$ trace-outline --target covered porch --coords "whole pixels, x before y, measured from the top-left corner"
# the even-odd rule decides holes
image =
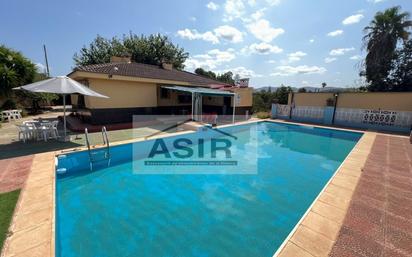
[[[210,123],[211,121],[211,117],[216,117],[220,116],[221,118],[225,117],[227,119],[230,114],[230,121],[234,123],[235,122],[236,106],[236,93],[215,89],[199,87],[170,86],[161,86],[161,90],[168,90],[180,93],[181,96],[187,98],[190,105],[188,108],[188,113],[193,121],[196,121]]]

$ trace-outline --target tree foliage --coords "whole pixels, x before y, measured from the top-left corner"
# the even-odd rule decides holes
[[[293,91],[291,87],[282,85],[282,86],[277,89],[277,90],[273,92],[264,90],[257,92],[256,91],[253,95],[253,112],[266,112],[270,111],[272,103],[286,104],[288,103],[288,99],[289,93]]]
[[[125,35],[120,39],[116,37],[109,39],[104,38],[99,35],[91,42],[89,46],[84,46],[79,52],[75,54],[73,58],[76,66],[80,66],[94,64],[109,63],[112,56],[131,56],[132,61],[140,63],[155,65],[161,65],[162,62],[168,62],[172,63],[174,68],[179,69],[183,69],[185,60],[189,57],[188,53],[184,51],[184,49],[172,43],[168,37],[163,35],[157,34],[147,36],[130,33],[129,35]]]
[[[365,35],[363,39],[364,45],[367,51],[367,55],[365,61],[365,70],[360,74],[365,76],[368,83],[369,83],[368,90],[371,91],[387,91],[392,90],[388,79],[393,68],[394,60],[396,63],[397,51],[397,47],[407,41],[410,34],[409,30],[412,26],[412,21],[408,19],[411,15],[407,12],[401,12],[401,7],[393,7],[381,12],[377,12],[369,26],[365,27],[364,31]]]
[[[19,52],[13,50],[3,45],[0,45],[0,95],[8,96],[12,93],[12,88],[24,85],[32,82],[34,78],[36,73],[36,69],[34,64],[30,60],[25,57]]]
[[[212,71],[207,71],[202,68],[196,68],[194,72],[199,75],[225,83],[232,85],[236,84],[235,83],[235,77],[231,71],[226,72],[221,74],[217,74]]]
[[[46,75],[37,72],[35,65],[27,58],[23,56],[20,52],[15,51],[1,44],[0,49],[0,95],[7,96],[8,100],[4,106],[0,107],[5,109],[21,107],[16,103],[16,99],[21,102],[30,101],[33,109],[38,110],[41,102],[48,102],[57,98],[58,95],[46,93],[33,93],[22,90],[12,90],[12,88],[21,86],[42,80],[47,79]]]
[[[399,49],[394,53],[396,57],[392,63],[392,68],[391,73],[388,78],[388,90],[393,91],[412,91],[412,41],[410,38],[405,44],[403,48]]]

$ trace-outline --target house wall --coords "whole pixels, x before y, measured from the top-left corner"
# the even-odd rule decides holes
[[[224,102],[224,97],[222,96],[203,96],[202,101],[204,105],[217,106],[223,106]]]
[[[253,88],[249,88],[249,87],[247,88],[236,88],[229,90],[232,92],[236,93],[240,98],[240,102],[236,103],[236,107],[251,107],[253,102]],[[232,107],[233,105],[233,100],[232,102]]]
[[[157,85],[154,83],[140,82],[107,80],[99,79],[89,79],[89,87],[93,90],[109,97],[108,99],[104,98],[90,97],[85,97],[85,103],[87,108],[93,109],[116,108],[127,108],[150,107],[157,107]]]

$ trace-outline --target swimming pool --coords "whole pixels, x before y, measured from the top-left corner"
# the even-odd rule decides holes
[[[111,148],[112,161],[109,167],[103,165],[90,172],[87,152],[72,153],[60,158],[57,168],[66,168],[67,172],[56,177],[56,256],[219,256],[272,256],[360,138],[360,133],[268,122],[261,122],[244,125],[225,127],[222,131],[238,138],[233,145],[237,149],[233,154],[235,158],[246,159],[251,140],[257,141],[257,173],[224,173],[221,167],[208,167],[209,171],[217,168],[219,173],[147,174],[137,174],[133,167],[132,152],[134,146],[143,146],[144,142],[122,145]],[[194,139],[199,136],[198,132],[183,135]],[[252,130],[257,137],[250,137]],[[244,169],[242,165],[235,169]]]

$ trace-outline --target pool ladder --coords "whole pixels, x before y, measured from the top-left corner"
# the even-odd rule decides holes
[[[89,129],[85,128],[85,134],[86,146],[87,144],[89,158],[90,168],[91,172],[93,169],[93,164],[100,161],[107,160],[107,166],[110,166],[111,159],[110,154],[110,146],[107,134],[107,131],[105,126],[103,126],[101,132],[102,133],[103,145],[106,146],[104,150],[104,158],[102,159],[98,159],[96,155],[102,151],[98,151],[92,152],[89,137],[88,130]]]

